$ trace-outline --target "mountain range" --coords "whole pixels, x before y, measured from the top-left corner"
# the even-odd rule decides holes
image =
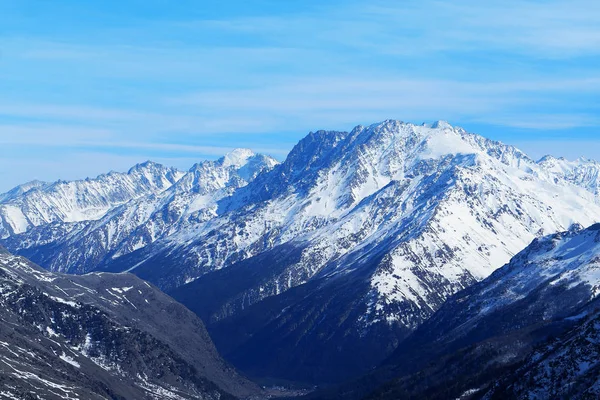
[[[149,162],[135,166],[127,174],[113,173],[82,181],[26,184],[0,196],[0,243],[13,252],[27,257],[51,271],[74,274],[94,272],[130,272],[164,290],[202,318],[221,353],[249,376],[322,384],[339,382],[371,371],[409,343],[415,331],[420,332],[458,291],[472,290],[536,238],[592,225],[600,219],[600,163],[582,158],[573,162],[548,156],[536,162],[516,148],[465,131],[442,121],[419,125],[390,120],[369,126],[359,126],[348,132],[316,131],[301,140],[282,163],[247,150],[237,150],[219,160],[202,162],[185,173]]]

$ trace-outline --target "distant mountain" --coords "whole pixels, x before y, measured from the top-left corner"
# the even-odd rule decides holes
[[[6,238],[3,243],[11,250],[27,256],[50,269],[78,273],[88,271],[130,271],[166,290],[203,318],[221,351],[238,366],[254,375],[319,383],[340,381],[372,369],[393,352],[398,344],[433,314],[449,296],[489,276],[536,237],[567,229],[577,222],[587,226],[600,219],[600,203],[592,171],[581,180],[575,167],[558,169],[546,162],[536,162],[517,149],[442,123],[420,125],[389,121],[345,132],[315,131],[299,142],[281,165],[263,157],[231,157],[255,162],[228,164],[227,159],[199,166],[199,185],[182,185],[185,176],[158,195],[149,194],[110,209],[99,221],[50,223]],[[581,160],[576,163],[593,171],[594,163]],[[193,182],[196,171],[186,174]]]
[[[81,276],[70,276],[48,272],[22,258],[0,249],[0,397],[14,399],[59,399],[74,398],[97,399],[223,399],[262,397],[260,389],[237,373],[220,358],[202,323],[195,315],[151,285],[130,274],[96,274]]]
[[[600,223],[585,229],[575,226],[572,230],[537,239],[502,268],[483,281],[453,296],[427,321],[400,346],[380,371],[384,376],[399,375],[396,381],[387,385],[371,398],[383,399],[412,398],[560,399],[598,398],[599,388],[600,310]],[[351,398],[350,391],[345,396]]]
[[[18,186],[5,193],[0,194],[0,202],[7,202],[13,199],[20,197],[29,191],[37,188],[41,188],[47,185],[47,183],[38,180],[34,180]]]
[[[600,195],[600,162],[583,158],[573,161],[569,161],[563,158],[557,158],[550,156],[546,156],[538,162],[543,168],[553,174],[557,180],[565,180],[577,185],[585,188],[598,196]]]
[[[55,223],[69,223],[97,219],[113,207],[150,193],[159,193],[174,184],[183,174],[179,171],[150,162],[134,166],[128,173],[117,173],[113,172],[91,179],[70,182],[60,181],[50,184],[36,181],[16,187],[7,193],[0,196],[2,200],[0,207],[0,237],[4,238],[29,231],[34,227]]]
[[[14,235],[5,240],[6,246],[34,260],[50,270],[69,273],[85,273],[95,269],[102,263],[106,263],[189,226],[211,219],[215,214],[217,201],[244,185],[262,171],[271,169],[276,163],[272,158],[255,154],[245,149],[238,149],[217,161],[207,161],[195,165],[186,173],[174,170],[149,162],[135,166],[126,174],[108,174],[95,179],[70,183],[58,183],[13,199],[0,206],[0,211],[24,208],[23,214],[31,221],[31,204],[35,201],[45,204],[57,196],[55,186],[73,188],[69,191],[61,189],[64,199],[56,202],[60,204],[76,205],[82,210],[97,209],[92,205],[98,203],[106,205],[94,215],[78,219],[71,217],[60,220],[45,218],[55,223],[45,223],[29,228],[21,235]],[[57,208],[53,204],[44,210],[47,215],[58,214]],[[126,187],[125,193],[121,192],[120,187]],[[64,211],[61,216],[70,214]]]

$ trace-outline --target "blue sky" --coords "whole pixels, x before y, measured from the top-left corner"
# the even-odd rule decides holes
[[[88,1],[0,0],[0,191],[35,178],[45,180],[82,178],[111,170],[124,170],[146,158],[183,168],[205,158],[216,158],[234,147],[248,147],[283,159],[292,146],[310,130],[325,129],[349,130],[354,126],[391,118],[418,123],[442,119],[488,137],[519,146],[535,158],[548,153],[574,158],[584,156],[600,159],[600,4],[597,0],[543,1],[280,1],[120,0]]]

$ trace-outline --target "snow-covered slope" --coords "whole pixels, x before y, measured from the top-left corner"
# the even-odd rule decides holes
[[[598,196],[600,195],[600,164],[598,161],[581,158],[575,161],[569,161],[563,158],[556,158],[551,156],[547,156],[538,161],[539,165],[549,172],[558,180],[564,180],[585,188]]]
[[[451,297],[436,313],[401,344],[394,354],[378,372],[380,381],[391,373],[398,376],[370,398],[376,399],[417,398],[463,398],[512,399],[596,398],[598,391],[597,381],[599,364],[597,358],[599,350],[598,307],[600,301],[600,223],[585,229],[574,225],[571,230],[538,238],[503,267],[486,279]]]
[[[245,185],[258,174],[273,167],[277,162],[271,158],[261,155],[256,155],[247,149],[237,149],[219,160],[203,162],[195,165],[186,173],[176,172],[177,180],[163,190],[140,193],[130,200],[122,204],[115,203],[99,218],[76,222],[70,221],[60,224],[46,224],[33,228],[21,235],[14,235],[7,240],[7,246],[26,254],[50,270],[73,273],[84,273],[94,269],[106,258],[112,260],[143,247],[159,238],[172,234],[187,226],[203,222],[216,216],[217,200],[229,195],[236,189]],[[36,252],[39,247],[43,247],[42,251]]]
[[[206,194],[174,196],[175,212],[163,207],[164,196],[150,196],[139,205],[132,201],[93,223],[51,225],[5,239],[6,246],[52,269],[79,272],[93,268],[114,271],[129,270],[169,291],[182,286],[181,297],[225,337],[231,337],[229,352],[239,361],[268,343],[269,334],[292,343],[300,337],[312,351],[292,350],[285,357],[303,356],[308,370],[313,356],[330,360],[323,368],[332,372],[340,359],[348,370],[368,369],[390,353],[398,342],[430,316],[450,295],[488,276],[539,235],[568,229],[574,223],[589,225],[600,219],[600,206],[591,179],[579,180],[542,162],[536,163],[519,150],[440,122],[430,125],[414,125],[391,120],[346,132],[313,132],[298,143],[284,162],[263,174],[233,174],[244,182],[211,188]],[[286,371],[274,362],[280,354],[260,358],[262,372],[288,375],[317,372]],[[249,159],[242,152],[222,160],[221,167],[229,170]],[[237,318],[256,318],[244,337],[238,337]],[[282,323],[288,312],[300,321],[312,321],[305,327]],[[374,351],[366,337],[377,337],[389,344]],[[186,181],[185,177],[163,193],[168,197]],[[315,321],[338,321],[318,326],[325,331],[316,335]],[[136,221],[131,229],[115,228],[124,221]],[[229,180],[208,176],[207,184]]]
[[[472,332],[482,335],[496,335],[507,332],[493,331],[494,327],[490,320],[501,319],[503,329],[512,330],[538,322],[570,317],[600,296],[600,224],[595,224],[586,229],[574,224],[571,230],[542,237],[535,240],[508,263],[485,280],[461,292],[447,301],[441,309],[419,329],[436,334],[435,340],[441,344],[440,337],[444,336],[444,341],[450,341]],[[415,340],[429,340],[421,336],[415,335]],[[398,360],[403,356],[398,353]],[[497,317],[506,313],[502,318]]]
[[[46,182],[35,180],[17,186],[12,189],[6,193],[0,194],[0,202],[7,202],[11,200],[19,197],[23,195],[29,191],[38,188],[42,188],[48,184]]]
[[[518,150],[442,124],[437,128],[388,121],[367,128],[358,127],[350,133],[318,132],[301,141],[283,164],[222,202],[220,217],[171,237],[155,247],[182,251],[189,260],[177,271],[172,283],[163,275],[160,284],[166,288],[191,281],[213,269],[218,269],[285,243],[293,242],[299,247],[305,247],[301,261],[281,276],[276,289],[255,288],[263,294],[276,294],[289,287],[309,279],[317,272],[337,273],[352,260],[389,241],[389,252],[372,278],[373,293],[384,303],[408,300],[428,309],[429,297],[439,294],[443,297],[469,283],[487,276],[538,235],[568,228],[574,222],[589,224],[596,221],[600,213],[593,194],[571,184],[556,184],[543,169]],[[418,276],[423,268],[448,283],[448,294],[428,289]],[[386,312],[386,318],[401,318]]]
[[[11,235],[26,232],[33,227],[46,225],[55,222],[73,222],[98,219],[113,207],[150,193],[158,193],[168,188],[180,178],[183,174],[179,171],[150,162],[146,162],[135,166],[126,173],[117,173],[113,172],[91,179],[70,182],[60,181],[50,184],[35,181],[15,188],[1,196],[0,213],[0,237],[5,238]]]
[[[476,299],[470,296],[467,302],[470,309],[477,309],[480,315],[492,313],[499,308],[504,308],[531,295],[535,290],[536,302],[542,297],[541,288],[552,289],[563,288],[567,291],[581,287],[586,287],[589,293],[583,300],[594,300],[600,293],[600,224],[595,224],[586,229],[574,225],[570,231],[559,233],[537,239],[523,251],[512,259],[510,263],[490,279],[484,290],[480,290]],[[562,305],[556,305],[560,312],[567,312],[564,300]],[[553,311],[547,308],[545,312],[549,314]]]

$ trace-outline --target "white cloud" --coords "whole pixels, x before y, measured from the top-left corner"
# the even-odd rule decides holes
[[[512,115],[502,116],[500,115],[491,117],[484,120],[474,120],[474,122],[478,122],[502,126],[527,129],[541,131],[548,131],[565,130],[586,127],[595,127],[600,126],[600,118],[581,114],[540,114],[516,113]]]
[[[175,26],[199,30],[215,30],[262,37],[273,43],[287,43],[302,48],[322,46],[344,47],[374,52],[407,56],[421,56],[442,51],[483,51],[498,50],[540,57],[561,58],[600,54],[600,6],[596,0],[572,0],[530,1],[516,0],[483,2],[471,0],[443,1],[426,0],[417,2],[378,1],[366,3],[350,3],[343,6],[323,7],[311,13],[300,13],[296,15],[243,17],[234,19],[200,21],[180,23]]]
[[[107,129],[85,126],[79,126],[43,123],[37,124],[22,123],[20,124],[0,124],[0,144],[5,145],[14,145],[12,144],[26,145],[63,146],[69,144],[78,145],[90,140],[109,140],[114,137],[114,133]]]
[[[254,89],[224,90],[194,93],[169,100],[169,104],[210,109],[218,116],[229,111],[235,115],[248,115],[264,113],[305,125],[302,121],[309,121],[313,127],[323,125],[335,127],[335,123],[344,124],[349,121],[373,121],[391,118],[414,120],[442,119],[493,123],[508,126],[542,129],[560,129],[582,126],[593,126],[599,123],[598,118],[590,115],[565,112],[559,114],[527,112],[526,107],[543,104],[547,107],[554,107],[564,101],[564,96],[573,93],[594,93],[600,89],[600,79],[593,77],[560,81],[550,80],[491,82],[484,83],[467,81],[400,79],[392,77],[362,78],[334,77],[326,78],[290,80],[287,84],[274,84]]]
[[[511,143],[525,152],[531,157],[535,159],[539,159],[544,156],[550,154],[556,156],[561,156],[571,160],[584,157],[596,160],[600,160],[600,140],[570,140],[566,139],[546,140],[521,140]]]

